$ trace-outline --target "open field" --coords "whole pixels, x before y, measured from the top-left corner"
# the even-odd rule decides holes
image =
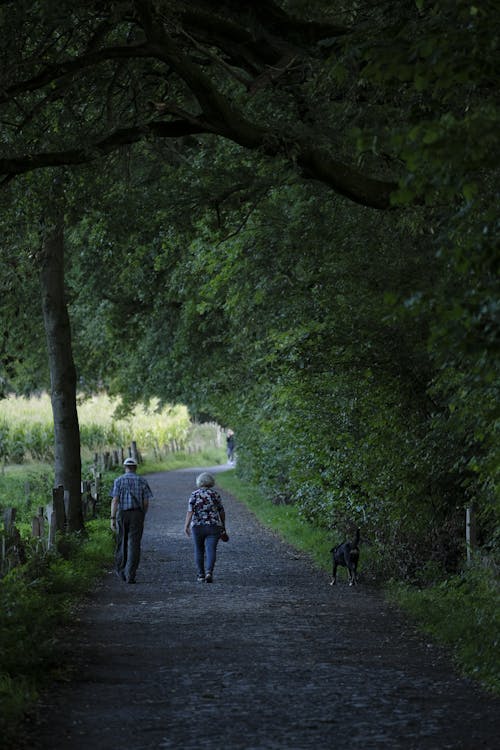
[[[119,411],[120,402],[112,399],[103,394],[79,400],[78,411],[82,451],[82,458],[88,458],[93,452],[128,446],[132,440],[136,441],[141,451],[147,453],[150,460],[161,461],[167,454],[183,450],[196,452],[208,447],[222,447],[222,435],[217,424],[192,424],[186,407],[182,405],[159,405],[156,401],[147,406],[137,406],[130,414],[122,415]],[[20,464],[31,460],[52,463],[54,436],[50,398],[46,393],[38,397],[23,398],[11,396],[0,401],[0,460],[5,464]]]

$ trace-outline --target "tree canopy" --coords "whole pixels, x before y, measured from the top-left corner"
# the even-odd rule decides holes
[[[319,180],[356,202],[387,209],[395,183],[395,174],[387,170],[383,159],[376,165],[359,168],[345,132],[354,122],[325,122],[330,102],[348,100],[355,106],[358,96],[337,81],[336,65],[343,41],[359,34],[347,24],[349,14],[341,2],[326,16],[321,2],[315,9],[322,21],[297,16],[297,9],[286,10],[273,2],[256,2],[242,8],[238,2],[150,2],[146,0],[117,3],[4,3],[0,9],[5,40],[2,57],[2,102],[8,135],[5,157],[0,159],[0,173],[9,176],[48,166],[80,164],[147,137],[174,138],[196,134],[213,134],[270,156],[284,156],[306,177]],[[372,14],[374,24],[385,25],[390,5]],[[362,52],[358,47],[357,82],[363,89]],[[368,22],[361,15],[360,27]],[[326,105],[317,101],[327,97]]]

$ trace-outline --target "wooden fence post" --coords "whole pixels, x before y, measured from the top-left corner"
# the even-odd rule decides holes
[[[16,516],[17,510],[15,507],[5,508],[3,516],[5,531],[6,535],[10,536],[14,527]]]
[[[96,499],[94,499],[93,493],[92,482],[87,480],[83,480],[81,485],[82,497],[82,507],[85,518],[92,517],[94,518],[96,515]]]
[[[81,486],[80,490],[81,494],[81,498],[82,510],[84,518],[87,518],[88,514],[88,508],[90,504],[89,491],[89,482],[85,480],[81,480]]]
[[[0,572],[3,574],[6,562],[13,533],[15,529],[16,508],[11,507],[5,509],[3,513],[4,531],[1,538],[1,555],[0,564],[1,562]]]
[[[56,514],[54,510],[52,503],[51,505],[47,506],[48,530],[47,549],[50,549],[55,546],[56,540],[56,532],[57,528],[56,519]]]
[[[100,496],[101,482],[102,478],[102,474],[96,472],[94,475],[94,481],[90,485],[90,495],[92,499],[92,508],[93,516],[97,515],[96,514],[96,508],[99,501]]]
[[[466,547],[467,563],[470,564],[472,560],[473,554],[476,547],[476,520],[474,506],[468,506],[466,509]]]
[[[36,538],[43,548],[46,548],[46,543],[44,538],[45,532],[45,518],[44,509],[43,505],[38,507],[37,515],[32,518],[32,536]]]
[[[138,464],[139,462],[139,455],[137,447],[137,442],[132,440],[130,448],[130,455]]]
[[[38,509],[37,515],[39,519],[42,535],[42,541],[44,538],[47,517],[45,512],[45,508],[43,506],[39,506]]]
[[[32,537],[40,539],[42,536],[43,531],[43,527],[41,523],[40,522],[41,520],[39,516],[34,516],[32,519]]]
[[[5,509],[3,516],[4,520],[5,533],[2,537],[2,573],[4,568],[6,560],[9,567],[13,567],[26,563],[26,555],[25,546],[21,538],[19,530],[15,525],[17,509],[13,507]]]

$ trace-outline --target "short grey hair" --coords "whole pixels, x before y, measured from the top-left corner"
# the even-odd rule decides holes
[[[196,484],[198,488],[205,487],[210,487],[214,486],[215,482],[213,475],[207,472],[204,472],[198,476],[196,480]]]

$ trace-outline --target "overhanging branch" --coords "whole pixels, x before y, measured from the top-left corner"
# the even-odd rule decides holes
[[[146,44],[141,44],[104,48],[73,59],[69,59],[45,66],[37,75],[9,87],[0,96],[0,104],[9,102],[15,95],[36,91],[50,83],[66,76],[72,75],[84,69],[93,67],[104,61],[115,59],[126,59],[142,57],[151,57],[151,53]]]
[[[149,0],[134,0],[135,19],[146,38],[145,42],[93,50],[79,57],[45,66],[36,76],[13,85],[5,92],[3,101],[12,99],[15,95],[40,89],[57,80],[61,83],[86,68],[99,65],[103,60],[138,57],[150,57],[164,64],[175,73],[198,103],[200,113],[181,111],[176,101],[156,104],[157,110],[175,119],[163,121],[157,119],[143,125],[116,130],[105,137],[97,136],[87,144],[75,148],[49,152],[30,153],[0,160],[0,175],[11,176],[46,167],[83,164],[97,159],[123,145],[134,143],[151,135],[167,138],[199,133],[209,133],[229,140],[244,148],[271,156],[285,157],[308,178],[321,182],[354,202],[379,209],[386,209],[391,206],[390,195],[397,187],[396,183],[373,178],[362,173],[354,166],[337,160],[330,155],[328,149],[315,145],[315,134],[292,135],[294,128],[282,128],[278,133],[275,127],[261,120],[255,122],[249,119],[228,93],[223,91],[186,50],[186,39],[196,46],[199,42],[182,32],[171,23],[164,23],[157,5]],[[265,33],[264,18],[259,19],[264,30],[263,37],[273,47],[276,43],[274,32],[282,11],[273,2],[255,2],[254,14],[263,13],[265,8],[272,8],[274,21],[269,20],[270,28]],[[343,33],[343,29],[330,29],[321,25],[309,27],[307,34],[314,39],[324,38],[325,33]],[[235,12],[235,0],[227,0],[221,5]],[[288,27],[291,34],[296,32],[293,18]],[[241,28],[249,38],[249,32],[242,24]],[[234,24],[234,15],[228,14]]]
[[[35,170],[50,167],[78,165],[88,163],[113,151],[121,146],[133,144],[151,135],[174,138],[208,131],[197,123],[182,121],[173,121],[167,122],[153,121],[145,125],[121,129],[84,147],[57,151],[23,155],[19,157],[0,159],[0,174],[5,175],[9,178]]]

